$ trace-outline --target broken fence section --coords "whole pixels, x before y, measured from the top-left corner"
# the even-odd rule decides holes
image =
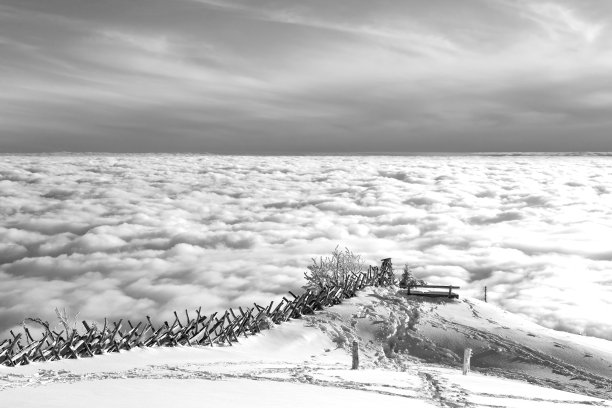
[[[290,292],[291,300],[284,297],[276,306],[272,301],[266,308],[255,303],[253,307],[235,309],[231,308],[223,313],[201,314],[201,308],[190,315],[186,309],[184,318],[174,312],[175,319],[171,324],[167,321],[158,326],[154,325],[148,315],[145,322],[132,323],[128,320],[108,323],[105,318],[102,330],[83,321],[84,334],[80,334],[75,330],[55,332],[44,322],[37,320],[46,330],[41,339],[35,340],[25,326],[23,334],[11,332],[12,338],[0,342],[0,364],[8,366],[26,365],[32,362],[87,357],[140,347],[192,345],[231,345],[241,337],[255,334],[269,327],[269,320],[276,324],[340,303],[345,299],[353,297],[357,291],[367,286],[387,286],[393,284],[392,261],[388,258],[383,260],[381,268],[370,266],[367,272],[353,274],[340,286],[328,286],[317,292],[307,291],[298,296]]]

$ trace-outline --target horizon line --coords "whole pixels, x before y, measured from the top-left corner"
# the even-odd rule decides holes
[[[52,156],[65,155],[161,155],[228,156],[612,156],[612,151],[490,151],[485,151],[481,152],[475,151],[458,152],[440,151],[396,152],[285,152],[186,152],[173,152],[153,151],[131,152],[89,151],[50,151],[46,152],[0,152],[0,156],[41,156],[48,155]]]

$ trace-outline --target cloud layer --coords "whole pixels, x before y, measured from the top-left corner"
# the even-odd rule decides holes
[[[211,311],[275,299],[303,284],[302,276],[310,258],[328,254],[338,243],[364,255],[368,263],[377,265],[382,257],[392,257],[397,268],[406,263],[415,266],[417,275],[432,282],[462,285],[462,294],[482,297],[483,286],[488,286],[490,301],[531,318],[545,326],[612,339],[612,324],[605,311],[610,310],[612,296],[612,251],[607,241],[612,232],[612,180],[609,157],[286,157],[166,155],[59,155],[55,156],[2,156],[0,167],[0,332],[15,326],[27,315],[53,319],[53,307],[66,307],[82,319],[119,318],[142,319],[146,314],[170,319],[172,311],[199,307]]]

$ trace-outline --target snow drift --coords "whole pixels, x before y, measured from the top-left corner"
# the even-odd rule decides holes
[[[344,303],[274,327],[257,335],[242,339],[232,347],[185,347],[140,349],[77,360],[64,360],[10,368],[0,366],[0,400],[10,407],[80,407],[86,400],[89,407],[151,407],[187,404],[221,404],[225,406],[304,407],[333,403],[359,407],[379,404],[389,407],[489,407],[531,407],[612,406],[612,342],[559,332],[544,328],[498,308],[469,298],[457,300],[408,297],[398,288],[368,288]],[[465,346],[473,348],[472,374],[461,376],[460,357]],[[351,370],[350,346],[353,340],[360,341],[360,370]]]

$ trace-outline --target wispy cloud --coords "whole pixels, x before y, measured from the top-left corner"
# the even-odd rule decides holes
[[[0,9],[0,66],[4,80],[0,94],[6,108],[0,111],[0,129],[7,136],[0,139],[0,150],[38,150],[55,145],[64,150],[112,150],[146,145],[159,152],[169,148],[163,137],[170,132],[178,141],[171,145],[180,150],[251,151],[339,151],[350,146],[356,151],[512,149],[611,150],[607,129],[608,84],[604,79],[612,66],[612,55],[604,33],[608,23],[603,7],[590,1],[589,7],[552,1],[536,2],[502,0],[457,2],[442,0],[434,4],[389,1],[382,4],[309,1],[182,0],[172,7],[162,0],[142,0],[106,8],[86,7],[74,0],[51,4],[8,0]],[[580,141],[570,135],[590,129]],[[379,135],[379,144],[371,141],[371,134]],[[529,138],[508,137],[517,134],[531,134]],[[139,7],[147,7],[148,13],[138,13]]]
[[[151,35],[147,36],[133,33],[129,33],[122,31],[105,29],[100,31],[100,35],[110,40],[119,42],[123,44],[134,48],[138,50],[160,55],[168,54],[172,49],[171,44],[167,36]]]
[[[529,15],[548,32],[553,37],[559,37],[565,34],[574,35],[582,39],[588,43],[591,43],[598,39],[605,25],[589,21],[579,16],[574,10],[556,3],[537,3],[535,4],[530,4],[529,8],[533,13]]]
[[[581,15],[579,11],[564,4],[556,2],[536,2],[521,0],[516,1],[502,0],[497,1],[503,4],[519,13],[519,15],[535,23],[548,34],[551,39],[558,40],[573,38],[586,43],[593,43],[599,38],[607,23],[592,21]]]
[[[378,41],[387,41],[395,45],[432,55],[452,54],[460,51],[460,47],[439,32],[429,32],[421,27],[420,31],[416,30],[392,28],[382,24],[366,23],[362,24],[326,18],[322,15],[304,13],[299,6],[292,7],[288,5],[284,8],[268,8],[264,6],[254,6],[243,3],[217,1],[213,0],[189,0],[214,8],[241,13],[249,17],[271,22],[331,31],[358,36]]]

